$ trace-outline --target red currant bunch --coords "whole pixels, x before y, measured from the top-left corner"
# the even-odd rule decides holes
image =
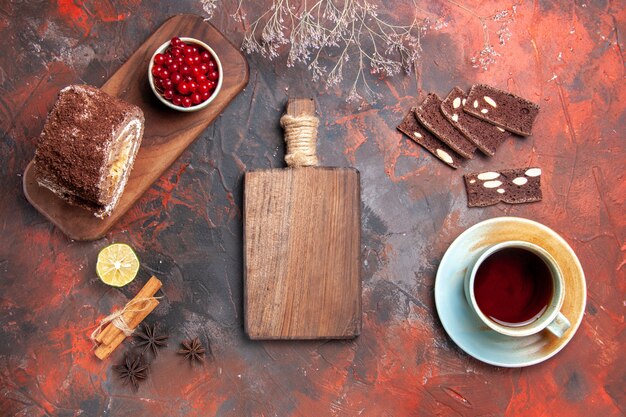
[[[176,106],[189,107],[201,104],[210,98],[215,90],[220,76],[216,61],[210,52],[198,45],[186,43],[178,37],[173,37],[166,51],[155,55],[151,72],[154,79],[154,86],[161,96]]]

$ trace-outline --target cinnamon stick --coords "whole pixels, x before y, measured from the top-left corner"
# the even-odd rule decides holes
[[[135,300],[138,300],[151,297],[161,288],[162,284],[160,280],[153,276],[148,281],[144,286],[129,303],[134,303],[134,304],[130,310],[125,312],[123,318],[130,328],[136,328],[130,322],[137,316],[137,312],[131,310],[143,310],[147,302],[140,302],[135,304]],[[111,342],[120,331],[118,328],[111,323],[99,334],[97,335],[96,340],[99,343],[110,344]],[[142,318],[137,324],[137,325],[141,322]]]
[[[162,286],[162,282],[155,277],[153,275],[138,293],[126,306],[128,307],[122,315],[123,320],[130,329],[134,330],[154,309],[160,302],[154,298],[152,298],[155,294]],[[95,339],[100,344],[95,350],[95,355],[102,360],[106,359],[124,340],[127,336],[116,326],[111,321]]]

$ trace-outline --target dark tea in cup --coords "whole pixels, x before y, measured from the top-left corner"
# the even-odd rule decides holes
[[[514,327],[524,326],[538,319],[546,310],[553,296],[553,280],[551,271],[542,258],[527,249],[516,247],[507,247],[493,253],[482,262],[476,273],[474,284],[474,293],[477,305],[485,316],[502,325]]]
[[[506,241],[487,247],[473,264],[466,272],[464,290],[469,305],[483,323],[493,330],[506,336],[523,337],[538,333],[545,329],[557,337],[562,337],[571,326],[569,320],[560,312],[565,296],[565,281],[559,266],[550,253],[533,243],[521,241]]]

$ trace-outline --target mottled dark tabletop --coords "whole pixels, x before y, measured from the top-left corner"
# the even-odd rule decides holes
[[[458,3],[451,0],[425,2],[419,12],[433,21],[423,40],[423,56],[416,73],[371,81],[382,97],[376,104],[359,106],[345,101],[351,80],[327,92],[303,67],[287,68],[284,61],[249,55],[250,79],[248,86],[103,239],[92,242],[72,242],[27,203],[22,191],[22,173],[34,154],[37,137],[59,89],[73,82],[100,86],[164,20],[177,13],[203,13],[200,1],[5,1],[0,2],[0,155],[0,416],[404,416],[449,415],[614,416],[626,414],[626,192],[625,81],[623,47],[626,25],[625,1],[521,1],[507,27],[511,37],[501,46],[497,38],[498,22],[486,18],[498,58],[486,71],[472,66],[471,58],[484,47],[480,18],[512,6],[504,0]],[[362,173],[362,225],[363,331],[357,339],[344,341],[252,342],[244,335],[242,317],[242,175],[245,170],[283,166],[284,149],[278,119],[289,96],[315,96],[322,121],[318,151],[323,166],[354,166]],[[562,235],[579,256],[587,277],[587,305],[581,328],[564,350],[544,363],[521,369],[496,368],[469,357],[448,338],[435,312],[433,289],[438,264],[449,244],[470,225],[497,216],[519,216],[542,222]],[[505,142],[493,159],[478,157],[455,172],[394,130],[416,99],[431,91],[443,96],[454,86],[468,87],[478,81],[500,86],[542,105],[532,137]],[[111,370],[131,344],[127,340],[107,362],[96,359],[88,336],[98,320],[131,298],[152,273],[164,281],[162,303],[146,320],[169,328],[169,346],[162,350],[137,394],[124,385]],[[468,209],[462,173],[530,165],[542,167],[543,202]],[[94,273],[97,251],[113,242],[125,242],[136,248],[143,267],[134,282],[121,290],[105,286]],[[237,45],[241,44],[245,26],[231,18],[232,2],[221,2],[212,23]],[[181,340],[197,336],[211,351],[204,365],[189,367],[175,351]],[[384,2],[392,18],[408,12],[399,2]],[[250,15],[267,6],[249,4]]]

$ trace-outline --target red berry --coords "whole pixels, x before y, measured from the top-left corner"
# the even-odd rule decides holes
[[[191,73],[192,69],[190,66],[185,64],[180,67],[180,73],[183,75],[188,75]]]
[[[191,76],[185,76],[185,81],[190,82],[191,80],[192,82],[194,78]]]
[[[194,57],[190,55],[186,55],[184,59],[185,64],[190,65],[188,66],[193,66],[195,62]]]
[[[175,57],[176,63],[180,66],[184,65],[184,58],[182,55],[180,56]]]
[[[185,45],[183,48],[184,54],[186,56],[191,56],[193,55],[195,51],[193,46],[189,45]]]
[[[189,87],[190,92],[192,92],[192,93],[196,91],[198,87],[198,84],[194,81],[189,81],[191,82],[187,83]]]
[[[210,90],[208,83],[200,83],[198,87],[197,92],[201,94],[208,93]]]
[[[200,54],[201,60],[204,64],[205,63],[210,61],[211,60],[211,56],[209,52],[208,51],[204,51]]]
[[[188,83],[186,82],[180,82],[177,86],[177,90],[180,94],[184,95],[188,95],[191,91]]]
[[[196,54],[197,55],[193,55],[193,60],[195,66],[200,65],[201,61],[200,56]]]
[[[193,93],[191,96],[192,103],[195,105],[196,105],[202,102],[202,98],[201,94],[197,93]]]
[[[170,100],[172,99],[174,95],[174,91],[171,89],[166,89],[165,91],[164,89],[163,95],[166,99]]]
[[[163,79],[168,79],[170,77],[170,73],[167,69],[163,68],[162,68],[160,72],[160,73],[159,77]]]
[[[176,93],[172,99],[172,103],[175,105],[180,106],[182,105],[182,99],[183,97],[177,94]]]
[[[173,73],[178,71],[179,70],[179,66],[178,63],[174,62],[172,62],[169,66],[168,64],[168,69]]]
[[[162,90],[163,88],[162,84],[162,80],[158,78],[155,78],[154,81],[154,85],[157,90]]]
[[[206,82],[207,78],[206,75],[202,74],[200,74],[196,76],[195,79],[199,84]]]
[[[173,47],[170,52],[172,56],[176,58],[181,57],[182,57],[183,53],[182,49],[178,47]]]
[[[173,37],[170,42],[171,45],[175,47],[182,46],[184,45],[184,42],[178,37]]]
[[[183,77],[178,73],[173,73],[170,77],[170,79],[174,85],[176,85],[180,83],[183,79]]]
[[[210,60],[207,64],[209,71],[212,71],[216,69],[217,67],[216,62],[214,60]]]
[[[160,80],[162,88],[165,90],[172,89],[174,85],[174,84],[170,78],[166,79],[164,79]]]
[[[194,77],[202,73],[200,67],[198,66],[193,66],[191,69],[192,74]]]
[[[214,89],[216,85],[215,81],[209,80],[208,79],[207,84],[210,90],[213,90]]]
[[[161,70],[162,72],[162,67],[155,65],[152,68],[151,72],[154,77],[160,78]]]
[[[211,92],[206,92],[201,94],[202,96],[202,101],[205,101],[209,99],[211,95]]]
[[[167,67],[171,66],[174,62],[174,58],[169,54],[165,56],[165,60],[164,63]]]
[[[155,65],[163,65],[165,62],[165,55],[160,53],[155,55],[154,60]]]
[[[208,78],[213,81],[217,81],[219,77],[219,73],[216,71],[212,71],[208,73]]]
[[[204,74],[206,74],[209,70],[208,65],[204,62],[199,65],[200,71]]]
[[[184,97],[182,100],[182,106],[188,108],[186,107],[191,107],[192,103],[192,101],[190,97]]]

